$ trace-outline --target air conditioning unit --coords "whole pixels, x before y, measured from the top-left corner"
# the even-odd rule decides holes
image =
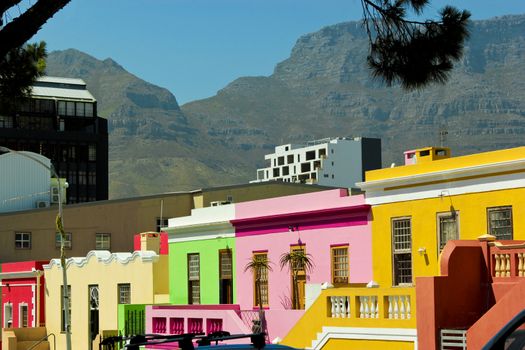
[[[211,203],[210,201],[210,206],[214,207],[217,206],[226,205],[232,203],[228,201],[212,201]]]
[[[36,207],[39,208],[46,208],[50,206],[50,202],[48,201],[37,201],[36,203]]]
[[[60,199],[59,201],[59,195],[52,195],[52,201],[50,202],[55,203],[59,203]]]

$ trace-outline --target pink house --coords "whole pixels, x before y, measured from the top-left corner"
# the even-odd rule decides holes
[[[43,265],[48,263],[48,261],[27,261],[29,262],[2,263],[2,272],[0,275],[2,291],[2,327],[7,328],[37,327],[45,325],[44,284]]]
[[[232,222],[236,233],[236,263],[237,301],[241,309],[257,309],[257,298],[253,271],[245,271],[246,264],[254,258],[269,260],[271,269],[262,280],[261,297],[264,305],[270,340],[284,337],[320,293],[322,285],[341,285],[369,282],[372,278],[370,206],[365,203],[363,195],[349,196],[346,188],[320,192],[247,202],[237,204],[235,218]],[[292,281],[291,273],[288,268],[281,269],[279,262],[282,254],[302,249],[311,256],[314,266],[310,272],[301,271],[298,275],[296,293]]]

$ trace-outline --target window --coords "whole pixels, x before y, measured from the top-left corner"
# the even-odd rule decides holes
[[[65,332],[66,331],[65,322],[65,314],[64,293],[64,287],[62,284],[61,289],[60,299],[61,307],[61,332]],[[68,302],[68,315],[70,330],[71,328],[71,304],[72,306],[71,299],[71,286],[69,285],[67,286]]]
[[[15,232],[15,249],[31,249],[31,232]]]
[[[411,218],[399,218],[397,219],[392,219],[391,225],[392,229],[392,241],[393,263],[393,284],[396,285],[412,284],[412,267],[411,236]]]
[[[290,274],[291,286],[290,290],[293,292],[291,294],[292,298],[292,309],[305,309],[305,295],[306,273],[306,268],[303,261],[296,261],[292,261]],[[294,245],[290,247],[290,253],[305,254],[306,256],[306,249],[305,245]],[[294,274],[296,276],[296,280],[294,284]]]
[[[66,115],[66,102],[64,101],[58,101],[58,114],[62,116],[65,115]]]
[[[430,155],[430,150],[423,150],[425,151],[420,151],[420,153],[419,153],[421,157],[428,156]]]
[[[111,246],[111,234],[109,233],[96,233],[95,241],[95,245],[97,250],[110,250]]]
[[[288,155],[287,158],[287,164],[290,164],[294,162],[294,155],[292,154],[290,155]]]
[[[156,232],[161,232],[161,229],[168,226],[168,219],[166,219],[158,217],[157,219],[156,217]]]
[[[289,175],[289,168],[288,166],[284,166],[282,169],[282,175],[285,176]]]
[[[131,287],[129,283],[125,283],[127,284],[118,284],[118,303],[121,304],[130,304],[131,302]]]
[[[255,296],[254,301],[254,305],[257,306],[261,304],[264,306],[269,306],[268,274],[268,269],[263,266],[254,272],[254,294]],[[267,263],[268,261],[267,253],[254,253],[254,257],[255,261]]]
[[[439,252],[441,252],[444,247],[449,240],[454,240],[459,239],[458,218],[458,212],[454,211],[455,212],[441,213],[437,213],[437,218],[439,246]]]
[[[331,247],[331,260],[332,282],[334,284],[345,284],[349,283],[349,267],[348,246],[340,246],[336,247]]]
[[[309,162],[307,163],[302,163],[301,166],[301,171],[302,173],[306,172],[310,172],[311,166]]]
[[[273,177],[279,177],[280,175],[280,169],[278,168],[274,168],[273,171]]]
[[[285,160],[284,156],[280,156],[277,161],[279,166],[284,165]]]
[[[307,151],[305,155],[306,156],[306,160],[311,160],[315,159],[315,152],[316,154],[315,150],[311,150],[313,151]]]
[[[92,144],[91,143],[88,147],[88,161],[96,161],[96,145]]]
[[[188,304],[200,304],[200,257],[198,253],[196,254],[188,254],[187,260],[188,266]]]
[[[507,206],[505,207],[496,207],[487,209],[488,233],[494,236],[499,240],[512,240],[513,238],[512,206]]]
[[[20,304],[19,307],[19,328],[23,328],[28,327],[28,305],[26,304]]]
[[[93,109],[94,104],[92,103],[85,103],[85,116],[88,117],[92,117],[94,114],[94,107]]]
[[[64,248],[67,249],[71,249],[72,247],[72,233],[68,232],[66,232],[65,235]],[[58,231],[55,235],[55,247],[56,249],[60,249],[61,247],[61,235]]]
[[[219,277],[220,281],[219,290],[219,304],[233,304],[233,286],[232,279],[233,281],[232,270],[232,253],[231,249],[219,250]]]
[[[12,304],[10,303],[5,303],[4,306],[4,313],[3,311],[4,319],[4,328],[10,328],[13,326],[12,317],[13,314],[12,309]]]

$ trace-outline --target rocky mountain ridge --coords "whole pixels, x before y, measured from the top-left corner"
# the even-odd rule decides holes
[[[199,187],[246,182],[254,177],[256,168],[264,165],[263,155],[272,151],[275,145],[287,142],[298,143],[331,136],[366,136],[383,138],[383,163],[401,162],[402,150],[439,143],[439,130],[448,130],[445,144],[451,147],[455,155],[522,145],[525,128],[525,14],[473,22],[464,57],[451,74],[451,80],[445,85],[434,85],[422,90],[407,92],[397,86],[386,87],[379,81],[372,79],[366,66],[367,38],[359,22],[343,23],[327,27],[299,38],[289,58],[277,64],[272,75],[267,77],[244,77],[234,80],[213,97],[188,103],[180,107],[172,93],[137,78],[110,59],[101,61],[74,50],[50,53],[48,63],[48,74],[83,78],[99,103],[99,114],[110,121],[110,193],[114,197],[189,189]]]

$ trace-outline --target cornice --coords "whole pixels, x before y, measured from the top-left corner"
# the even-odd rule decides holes
[[[399,177],[356,183],[358,187],[365,191],[375,191],[388,190],[389,188],[396,187],[424,185],[435,182],[461,181],[463,179],[475,177],[481,177],[497,175],[503,173],[519,171],[525,171],[525,159],[521,159],[467,167],[431,172],[427,173],[410,175]]]
[[[73,265],[80,268],[85,266],[89,263],[91,259],[96,259],[97,263],[109,264],[114,261],[121,264],[125,265],[137,259],[141,259],[142,263],[151,262],[157,262],[160,256],[153,251],[136,251],[132,253],[110,253],[109,251],[101,250],[92,250],[84,257],[78,257],[68,258],[66,261],[66,268],[67,268]],[[43,266],[44,269],[50,269],[54,266],[61,267],[60,259],[52,259],[49,264]]]

